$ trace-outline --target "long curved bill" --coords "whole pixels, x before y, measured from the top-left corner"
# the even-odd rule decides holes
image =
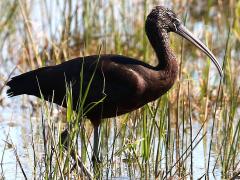
[[[220,65],[215,57],[212,53],[198,38],[194,37],[194,35],[186,28],[182,25],[179,25],[176,29],[176,33],[183,37],[184,38],[190,41],[191,42],[207,55],[215,65],[218,70],[219,73],[222,78],[223,75],[223,71]]]

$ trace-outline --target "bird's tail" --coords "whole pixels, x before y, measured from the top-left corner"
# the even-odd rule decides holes
[[[34,90],[32,89],[36,87],[36,77],[34,72],[32,71],[30,71],[30,72],[22,74],[18,76],[13,77],[10,81],[8,81],[6,85],[10,87],[9,88],[7,91],[7,95],[10,97],[11,97],[23,94],[31,94]]]

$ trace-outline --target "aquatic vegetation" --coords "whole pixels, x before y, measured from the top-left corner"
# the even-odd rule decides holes
[[[135,112],[111,119],[106,119],[101,126],[101,149],[103,162],[95,172],[95,176],[104,178],[119,177],[159,178],[160,179],[174,177],[200,178],[205,176],[221,178],[232,178],[240,175],[239,114],[239,47],[240,42],[239,33],[240,6],[238,1],[195,1],[189,2],[171,0],[161,2],[177,12],[187,27],[193,31],[212,50],[223,66],[224,72],[224,77],[221,81],[216,71],[210,63],[203,63],[205,56],[185,41],[171,34],[171,45],[177,55],[180,69],[177,82],[172,90],[158,100],[143,107]],[[92,128],[88,120],[81,114],[77,114],[71,110],[71,92],[68,93],[69,101],[69,108],[65,111],[50,103],[45,103],[34,98],[20,97],[11,101],[5,95],[6,89],[4,85],[9,77],[45,65],[57,64],[73,57],[94,54],[98,54],[98,48],[102,45],[102,53],[123,54],[141,59],[153,65],[156,59],[145,35],[144,28],[144,19],[153,6],[160,2],[143,0],[129,1],[75,1],[69,0],[64,3],[57,1],[43,1],[39,2],[19,0],[0,1],[1,12],[0,21],[0,47],[1,51],[0,62],[0,102],[1,106],[0,127],[3,131],[0,154],[1,164],[1,176],[7,178],[11,175],[7,169],[17,167],[16,176],[19,177],[56,179],[60,177],[80,177],[84,170],[80,168],[71,169],[74,165],[70,155],[71,150],[81,157],[81,161],[89,172],[93,175],[93,166],[91,162],[92,150]],[[60,140],[60,133],[64,128],[66,124],[72,128],[71,137],[75,143],[71,143],[69,151],[64,152]],[[23,105],[21,109],[16,108],[15,103]],[[10,161],[13,156],[17,160]],[[76,120],[82,119],[80,123]]]

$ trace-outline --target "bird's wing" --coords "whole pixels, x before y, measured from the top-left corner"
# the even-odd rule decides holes
[[[109,105],[112,104],[116,106],[120,106],[126,102],[131,103],[138,94],[141,93],[142,86],[141,85],[141,78],[137,72],[132,68],[133,64],[122,64],[105,57],[98,61],[97,57],[90,57],[83,61],[83,59],[79,58],[54,66],[46,67],[31,71],[20,76],[25,83],[23,83],[26,88],[26,90],[22,93],[34,95],[40,97],[39,88],[45,99],[51,101],[54,94],[54,102],[60,105],[66,106],[65,102],[63,102],[66,97],[66,84],[71,84],[74,104],[78,103],[80,91],[82,92],[82,98],[87,91],[86,103],[98,102],[104,98],[104,103]]]
[[[102,100],[104,97],[104,104],[110,104],[120,106],[126,102],[130,103],[135,100],[137,95],[141,94],[143,89],[143,80],[137,72],[132,69],[129,65],[118,64],[118,63],[111,61],[106,60],[98,62],[100,64],[86,64],[83,71],[83,81],[76,83],[73,88],[73,92],[75,92],[75,96],[79,96],[80,88],[81,85],[84,93],[87,91],[87,103],[96,102]]]

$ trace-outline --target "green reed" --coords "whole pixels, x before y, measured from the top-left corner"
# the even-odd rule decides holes
[[[224,78],[219,85],[219,79],[217,74],[212,75],[212,63],[201,55],[201,63],[197,60],[200,56],[195,47],[191,47],[186,41],[180,40],[171,34],[171,45],[179,61],[179,76],[175,85],[166,95],[136,111],[122,116],[104,120],[101,126],[101,149],[104,162],[94,170],[91,160],[92,138],[92,129],[85,117],[85,113],[103,100],[90,104],[87,109],[83,108],[88,93],[91,88],[91,80],[86,92],[80,92],[78,111],[74,112],[72,105],[72,100],[71,84],[67,84],[67,110],[57,120],[53,118],[53,111],[55,107],[52,103],[47,104],[42,100],[41,105],[42,134],[44,158],[43,163],[38,156],[37,145],[32,134],[32,148],[34,161],[33,174],[35,178],[57,179],[62,178],[78,178],[85,177],[84,168],[77,168],[71,170],[75,163],[71,155],[72,151],[75,157],[81,157],[81,162],[76,161],[78,167],[80,162],[96,178],[130,177],[167,179],[177,177],[195,179],[198,165],[194,160],[195,150],[201,142],[204,148],[205,170],[201,177],[210,175],[220,169],[222,177],[229,178],[237,176],[240,172],[239,165],[239,96],[238,58],[239,46],[239,35],[240,3],[236,1],[231,1],[230,5],[222,4],[211,0],[206,3],[206,8],[200,10],[201,14],[197,15],[196,7],[198,2],[186,3],[172,1],[175,8],[186,22],[186,26],[191,29],[193,24],[201,22],[206,24],[203,35],[206,43],[220,59],[223,53]],[[0,36],[6,43],[15,41],[22,46],[18,52],[14,51],[14,44],[8,46],[9,51],[19,55],[12,60],[14,64],[22,62],[18,67],[21,72],[48,64],[55,64],[80,55],[108,53],[122,54],[142,59],[146,62],[154,64],[156,59],[144,32],[144,20],[153,5],[157,1],[142,1],[137,5],[133,5],[133,2],[121,1],[117,7],[115,0],[104,2],[83,0],[79,2],[67,0],[62,4],[58,1],[53,1],[50,6],[45,0],[40,6],[45,35],[37,39],[38,33],[34,28],[32,7],[35,3],[22,0],[4,5],[6,11],[0,20]],[[70,130],[69,141],[70,143],[66,151],[61,143],[60,134],[66,124]],[[213,26],[218,29],[219,37],[214,37],[215,31],[208,33],[207,26]],[[58,9],[60,13],[58,21],[55,19],[57,15],[50,11]],[[219,16],[209,16],[215,7]],[[99,45],[103,45],[101,53],[98,50]],[[81,86],[83,79],[83,72],[80,76]],[[23,28],[18,30],[19,23]],[[44,44],[39,39],[45,39]],[[199,129],[194,129],[197,123]]]

